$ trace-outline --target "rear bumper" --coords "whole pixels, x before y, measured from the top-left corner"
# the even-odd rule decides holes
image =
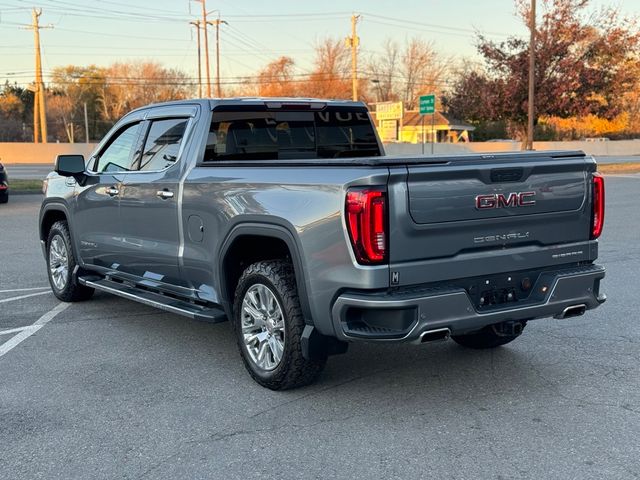
[[[492,324],[508,321],[528,320],[547,317],[562,317],[569,307],[578,306],[593,309],[605,301],[606,297],[600,293],[600,281],[606,276],[604,267],[597,265],[588,265],[570,269],[547,272],[533,288],[541,288],[542,283],[547,287],[544,294],[534,302],[512,303],[491,310],[477,311],[467,293],[463,288],[416,288],[385,293],[350,292],[339,296],[332,307],[332,319],[337,338],[344,341],[368,341],[411,342],[418,341],[425,331],[448,328],[453,335],[471,332]]]

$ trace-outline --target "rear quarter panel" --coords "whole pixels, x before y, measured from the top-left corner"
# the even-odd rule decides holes
[[[343,218],[345,192],[352,185],[386,185],[388,176],[387,167],[295,167],[225,166],[195,167],[184,181],[182,216],[184,223],[192,216],[200,217],[204,226],[203,242],[195,242],[186,236],[183,260],[184,276],[190,280],[203,299],[220,303],[220,252],[226,239],[234,229],[243,224],[275,225],[286,229],[294,239],[303,268],[303,278],[297,278],[298,283],[303,282],[308,297],[310,313],[316,326],[322,333],[333,334],[330,318],[330,306],[333,300],[344,288],[386,288],[389,284],[388,266],[361,266],[356,263],[349,242]]]

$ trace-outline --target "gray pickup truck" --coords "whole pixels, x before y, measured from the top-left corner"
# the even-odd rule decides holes
[[[47,177],[38,227],[52,290],[60,300],[70,302],[88,299],[96,289],[211,323],[230,319],[246,369],[259,384],[272,389],[286,389],[310,383],[319,375],[329,356],[345,352],[350,341],[425,343],[450,338],[470,348],[494,348],[518,338],[529,320],[546,317],[561,319],[576,316],[605,302],[599,287],[606,271],[595,263],[604,217],[604,185],[593,158],[581,152],[534,152],[449,156],[386,156],[365,106],[359,102],[256,98],[184,101],[150,106],[130,112],[116,124],[88,160],[76,155],[58,156],[54,172]]]

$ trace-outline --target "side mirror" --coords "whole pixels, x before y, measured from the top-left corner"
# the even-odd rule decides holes
[[[55,172],[62,176],[71,177],[76,177],[85,173],[85,163],[84,156],[74,154],[72,155],[57,155],[55,163]]]

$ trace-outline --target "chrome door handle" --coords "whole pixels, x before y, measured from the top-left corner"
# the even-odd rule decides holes
[[[113,197],[113,196],[117,196],[119,193],[119,189],[113,186],[109,187],[107,187],[105,191],[107,194]]]
[[[162,199],[167,199],[172,198],[174,197],[174,193],[170,191],[166,190],[159,190],[161,191],[157,191],[157,196]]]

